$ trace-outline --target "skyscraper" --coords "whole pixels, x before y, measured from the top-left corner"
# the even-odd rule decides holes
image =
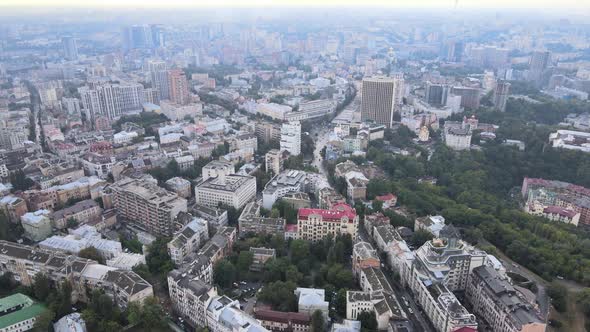
[[[509,93],[509,89],[511,84],[505,81],[498,81],[494,90],[493,100],[494,108],[500,111],[504,112],[506,107],[506,104]]]
[[[62,38],[62,44],[64,52],[64,55],[67,60],[77,60],[78,58],[78,51],[76,41],[73,37],[69,36],[66,36]]]
[[[295,156],[300,155],[301,151],[301,125],[299,121],[295,122],[284,123],[281,128],[280,151],[287,151],[290,155]]]
[[[391,127],[396,106],[402,104],[403,90],[403,76],[398,74],[396,77],[386,77],[382,76],[367,78],[363,79],[362,86],[361,109],[361,121],[370,121]]]
[[[160,60],[149,60],[147,64],[151,79],[152,87],[159,91],[159,99],[163,100],[168,99],[170,95],[169,90],[168,74],[167,67],[165,62]]]
[[[190,94],[187,79],[183,70],[179,69],[174,69],[169,71],[168,72],[169,98],[173,102],[180,105],[187,105],[190,101]]]

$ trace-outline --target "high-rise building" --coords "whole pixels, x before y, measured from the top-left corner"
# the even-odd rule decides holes
[[[361,109],[361,121],[370,121],[390,127],[393,121],[393,115],[396,109],[396,106],[402,104],[401,96],[403,96],[403,77],[398,76],[393,78],[392,77],[376,76],[378,77],[367,78],[363,79],[362,86]]]
[[[494,90],[493,100],[494,108],[500,111],[505,111],[507,101],[509,93],[509,89],[511,84],[505,81],[498,81]]]
[[[460,86],[456,86],[452,88],[452,94],[456,95],[461,97],[461,102],[460,106],[466,108],[475,109],[479,108],[480,104],[481,91],[479,88],[471,87]]]
[[[84,109],[87,113],[92,121],[99,115],[104,115],[110,120],[118,117],[128,112],[137,111],[141,111],[145,99],[143,85],[136,83],[127,83],[123,84],[102,84],[91,86],[85,86],[78,89],[82,100],[82,104]]]
[[[287,151],[290,155],[295,156],[300,155],[301,151],[301,125],[299,121],[295,122],[284,123],[281,128],[280,151]]]
[[[125,27],[122,30],[122,36],[123,48],[126,50],[146,48],[150,48],[152,45],[152,35],[150,29],[147,25],[135,25],[131,26]]]
[[[164,236],[172,236],[174,231],[174,220],[179,213],[187,211],[187,201],[176,194],[168,191],[160,187],[155,183],[147,179],[125,178],[114,183],[110,188],[113,194],[113,203],[119,215],[126,220],[133,223],[149,232],[153,234]]]
[[[542,71],[548,68],[549,64],[550,64],[551,54],[549,51],[534,51],[531,56],[529,65],[529,69],[532,71]]]
[[[150,73],[150,77],[152,85],[152,88],[157,89],[159,93],[159,99],[164,100],[169,99],[170,94],[169,89],[168,72],[166,64],[164,61],[156,60],[149,60],[148,63],[148,69]]]
[[[162,30],[162,26],[158,25],[150,25],[149,28],[150,29],[151,45],[155,48],[165,47],[165,39],[164,34]]]
[[[189,90],[188,81],[183,70],[179,69],[168,70],[168,73],[169,99],[173,102],[180,105],[187,105],[190,101],[190,94]]]
[[[449,85],[443,84],[438,84],[427,81],[425,89],[425,101],[429,104],[435,106],[442,106],[446,105],[448,96],[449,96],[451,88]]]
[[[539,85],[544,72],[548,67],[551,61],[551,53],[548,51],[534,51],[531,56],[529,64],[529,72],[528,79],[531,81],[535,81]]]
[[[460,41],[451,40],[446,43],[443,48],[443,55],[447,61],[452,62],[461,62],[464,50],[464,42]]]
[[[78,51],[77,46],[76,39],[70,36],[66,36],[62,38],[62,44],[64,52],[64,55],[67,60],[77,60],[78,58]]]

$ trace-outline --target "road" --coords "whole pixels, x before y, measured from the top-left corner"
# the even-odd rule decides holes
[[[383,271],[394,291],[395,295],[399,302],[402,308],[413,325],[415,331],[433,332],[435,331],[427,317],[420,310],[412,294],[392,278],[392,274],[387,265],[383,270]],[[365,231],[363,227],[359,227],[358,234],[359,240],[370,243],[375,246],[372,240]],[[407,304],[403,302],[405,298]],[[413,313],[410,313],[410,307]]]

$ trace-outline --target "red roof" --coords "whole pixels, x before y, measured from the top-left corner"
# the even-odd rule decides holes
[[[300,208],[298,211],[298,218],[305,217],[307,218],[311,215],[320,215],[324,221],[340,221],[343,217],[347,217],[351,220],[356,217],[356,211],[352,207],[347,204],[343,203],[334,204],[331,210],[320,209],[306,208]]]
[[[476,332],[477,330],[477,329],[470,327],[464,327],[454,330],[454,332]]]
[[[378,196],[377,196],[374,198],[380,201],[389,201],[397,198],[398,197],[391,193],[389,193],[384,195]]]
[[[576,211],[571,210],[557,206],[549,206],[545,208],[544,207],[543,213],[550,214],[559,214],[560,216],[564,216],[569,218],[573,218],[577,213]]]
[[[297,224],[287,224],[285,227],[285,231],[287,232],[291,232],[293,233],[297,232],[297,228],[298,228]]]

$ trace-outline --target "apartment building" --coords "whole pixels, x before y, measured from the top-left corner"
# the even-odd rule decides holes
[[[124,308],[131,302],[141,302],[146,298],[153,295],[152,286],[133,271],[125,271],[99,264],[94,261],[66,254],[5,241],[0,241],[0,272],[4,273],[9,272],[13,274],[13,278],[22,285],[29,286],[33,283],[36,273],[42,273],[55,282],[60,282],[66,279],[72,282],[75,297],[82,301],[87,301],[87,290],[98,287],[110,295],[119,307]]]
[[[306,332],[310,331],[311,319],[308,314],[295,312],[282,312],[264,309],[259,309],[254,312],[254,317],[260,322],[262,326],[271,331],[276,332]]]
[[[100,217],[102,210],[97,202],[91,199],[87,199],[76,203],[69,207],[56,211],[51,214],[51,218],[53,222],[54,227],[61,229],[66,228],[69,220],[73,220],[78,223],[83,224],[89,221]]]
[[[294,122],[284,123],[281,128],[280,151],[286,151],[293,156],[297,156],[301,154],[301,126],[300,122],[296,121]]]
[[[173,238],[167,245],[169,254],[172,260],[177,266],[182,264],[182,263],[187,256],[197,250],[204,243],[209,239],[208,224],[206,220],[197,217],[193,217],[186,213],[180,212],[178,216],[179,220],[182,217],[191,219]]]
[[[531,304],[517,286],[513,286],[507,277],[502,275],[489,266],[484,265],[474,268],[466,289],[466,296],[473,308],[473,312],[485,321],[494,332],[545,332],[547,325],[533,302]]]
[[[357,279],[360,277],[361,270],[369,267],[380,268],[380,260],[377,251],[373,248],[371,244],[367,242],[358,242],[353,246],[352,267],[353,273]]]
[[[112,192],[112,198],[113,204],[119,215],[119,216],[145,230],[150,233],[165,236],[173,236],[173,221],[179,213],[187,211],[187,201],[183,198],[158,186],[153,182],[145,178],[133,179],[135,178],[125,178],[116,182],[109,187]]]
[[[298,233],[297,238],[315,242],[320,240],[329,235],[335,236],[347,234],[351,236],[353,240],[356,239],[357,234],[359,217],[353,208],[346,204],[335,204],[331,210],[307,208],[299,209],[297,218],[298,222],[297,226]]]
[[[258,234],[266,234],[277,235],[281,237],[284,237],[286,221],[282,218],[278,218],[262,217],[260,213],[261,207],[259,203],[254,201],[247,204],[244,208],[238,220],[239,224],[239,236],[242,237],[249,233]]]

